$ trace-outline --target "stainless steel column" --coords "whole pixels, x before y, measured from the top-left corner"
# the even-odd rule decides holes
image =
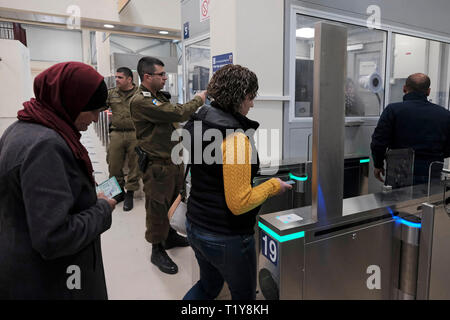
[[[449,275],[450,265],[450,256],[448,252],[450,247],[450,217],[447,205],[448,199],[444,192],[444,203],[435,206],[424,203],[424,209],[420,242],[419,270],[417,294],[417,299],[442,300],[446,300],[450,299],[450,279]],[[447,188],[447,181],[443,188]]]
[[[106,149],[108,149],[110,140],[109,131],[109,125],[111,121],[111,113],[110,115],[109,111],[104,111],[105,117],[105,142],[106,140],[105,145]]]
[[[419,245],[420,233],[420,228],[415,227],[403,224],[401,234],[401,248],[399,284],[399,294],[398,299],[403,300],[413,300],[416,298],[418,271]],[[420,222],[420,218],[413,216],[405,218],[405,220],[417,223]]]
[[[313,132],[312,163],[312,216],[322,225],[334,218],[342,216],[343,196],[344,154],[345,99],[344,90],[346,75],[347,47],[347,31],[345,27],[319,21],[315,26],[314,79]]]
[[[425,300],[429,299],[430,280],[431,266],[432,255],[433,235],[435,211],[435,206],[429,203],[422,203],[422,221],[420,235],[420,240],[418,268],[418,274],[416,296],[416,300]]]
[[[106,124],[105,112],[101,112],[101,138],[102,144],[104,147],[106,142],[105,139],[105,122]]]

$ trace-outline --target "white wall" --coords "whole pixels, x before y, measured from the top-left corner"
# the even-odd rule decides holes
[[[27,45],[30,51],[30,60],[63,62],[68,61],[74,61],[83,62],[82,31],[40,27],[38,26],[25,25],[27,40]]]
[[[265,0],[263,5],[260,0],[248,0],[244,1],[234,0],[221,1],[211,0],[210,7],[210,14],[211,56],[233,52],[233,64],[241,64],[256,73],[259,83],[259,97],[281,97],[283,93],[283,50],[284,27],[283,23],[284,11],[283,1],[275,0]],[[270,130],[278,131],[279,142],[278,159],[282,156],[282,141],[283,109],[281,100],[263,101],[256,99],[254,108],[250,110],[248,117],[259,122],[262,129]],[[265,156],[261,154],[261,160],[266,161]],[[275,155],[269,155],[273,159]]]
[[[238,36],[237,46],[239,50],[239,61],[242,61],[248,67],[256,72],[259,79],[260,89],[259,91],[261,96],[281,96],[283,92],[283,44],[284,28],[283,24],[284,8],[283,1],[275,0],[264,1],[264,5],[258,0],[247,0],[245,1],[237,1],[238,5],[237,12],[237,28]]]
[[[0,8],[47,14],[68,16],[67,9],[72,5],[76,5],[80,7],[81,18],[113,22],[118,22],[129,25],[140,25],[168,29],[181,30],[181,5],[180,0],[131,0],[119,15],[118,10],[118,4],[117,0],[97,0],[93,1],[89,0],[0,0]]]
[[[68,7],[72,5],[76,5],[80,7],[81,18],[86,18],[98,20],[115,21],[119,21],[118,8],[117,1],[113,0],[97,0],[93,1],[87,0],[0,0],[0,8],[12,9],[17,10],[42,13],[47,14],[62,15],[66,16]]]
[[[0,88],[1,105],[0,112],[0,134],[3,134],[4,129],[17,119],[17,111],[23,108],[22,103],[30,99],[33,94],[31,82],[29,51],[22,43],[16,40],[10,40],[0,39],[0,56],[2,59],[0,62],[0,79],[2,84]]]
[[[181,4],[180,0],[131,0],[120,14],[120,19],[121,23],[133,25],[143,25],[161,28],[180,30],[181,28]]]
[[[427,68],[426,59],[427,55],[426,48],[426,40],[424,39],[401,35],[396,33],[395,38],[394,63],[394,78],[407,78],[412,73],[411,70],[414,69],[414,73],[428,73]]]
[[[236,0],[226,1],[217,1],[212,0],[210,7],[211,14],[210,23],[210,35],[211,57],[222,54],[233,52],[234,63],[237,61],[239,54],[237,51],[237,5]]]

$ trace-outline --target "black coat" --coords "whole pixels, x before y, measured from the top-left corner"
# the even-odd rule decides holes
[[[450,156],[450,112],[442,107],[428,101],[426,95],[413,92],[405,95],[402,102],[389,104],[385,109],[381,115],[372,137],[371,148],[375,168],[384,168],[383,162],[387,148],[393,149],[412,148],[415,152],[415,157],[414,176],[419,177],[428,176],[428,168],[430,163],[434,161],[441,161]]]
[[[95,189],[82,166],[74,157],[70,149],[60,135],[53,130],[37,124],[18,121],[7,128],[0,141],[0,299],[107,299],[107,293],[101,251],[100,234],[111,227],[111,209],[107,201],[97,198]]]

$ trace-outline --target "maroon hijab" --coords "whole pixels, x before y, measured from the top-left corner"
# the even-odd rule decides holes
[[[38,75],[34,81],[34,88],[35,98],[23,103],[24,108],[18,112],[18,119],[24,121],[36,123],[43,125],[54,130],[60,134],[70,148],[75,158],[83,162],[87,173],[94,185],[93,168],[87,151],[80,141],[81,135],[74,123],[76,119],[88,102],[104,78],[92,67],[82,63],[76,62],[67,62],[57,64],[47,69]]]

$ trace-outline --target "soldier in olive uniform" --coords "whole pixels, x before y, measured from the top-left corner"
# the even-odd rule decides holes
[[[170,226],[167,214],[168,210],[182,188],[184,176],[184,166],[174,164],[171,159],[171,153],[174,146],[178,144],[178,141],[171,141],[172,132],[179,126],[178,122],[187,121],[191,115],[204,104],[206,97],[206,92],[202,92],[196,95],[193,100],[183,105],[170,103],[169,98],[161,90],[164,86],[167,78],[163,62],[158,59],[150,57],[144,57],[139,61],[137,69],[142,83],[130,102],[131,115],[135,126],[139,146],[144,155],[148,157],[147,167],[143,166],[140,159],[140,165],[143,170],[143,177],[145,197],[146,219],[146,228],[145,239],[152,244],[151,262],[157,266],[163,272],[170,274],[178,273],[178,266],[170,259],[165,250],[178,246],[188,246],[187,239],[177,234]]]
[[[133,207],[133,200],[134,192],[139,189],[140,172],[138,167],[137,156],[135,149],[137,145],[136,135],[133,122],[131,118],[129,104],[132,97],[139,88],[133,83],[133,76],[132,72],[129,68],[123,67],[116,70],[116,88],[110,89],[108,93],[107,104],[112,109],[112,117],[110,138],[110,142],[107,154],[107,159],[110,177],[115,176],[122,190],[126,189],[126,194],[123,193],[116,198],[119,202],[124,200],[123,211],[130,211]],[[125,183],[123,168],[127,155],[128,157],[128,175]]]

